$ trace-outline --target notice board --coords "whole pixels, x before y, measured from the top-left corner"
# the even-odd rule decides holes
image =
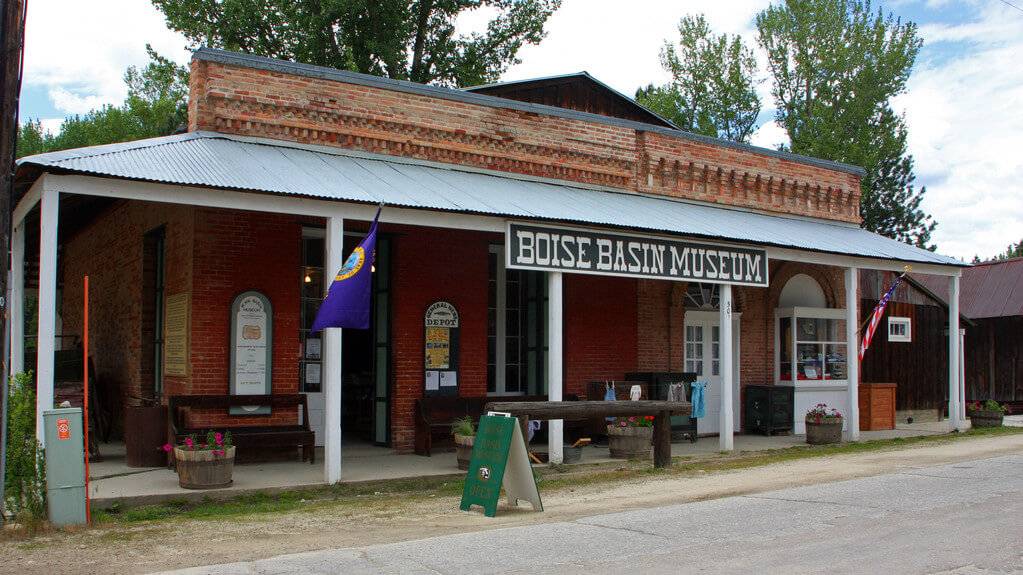
[[[529,501],[535,511],[543,511],[542,504],[518,420],[513,417],[486,415],[481,417],[464,486],[460,509],[467,512],[473,504],[482,506],[487,517],[495,517],[501,488],[505,489],[509,505],[516,506],[519,500]]]
[[[424,315],[424,396],[451,395],[458,395],[459,340],[460,322],[459,313],[453,304],[445,301],[438,301],[429,305]]]
[[[165,304],[163,343],[164,341],[163,374],[171,376],[187,376],[190,344],[190,293],[181,293],[167,296]]]

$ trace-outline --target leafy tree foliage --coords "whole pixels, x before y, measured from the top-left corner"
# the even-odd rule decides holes
[[[124,79],[128,87],[128,95],[121,106],[107,106],[80,116],[66,118],[57,134],[45,133],[39,121],[31,121],[19,127],[17,153],[19,157],[51,151],[134,140],[171,134],[187,124],[188,70],[156,53],[151,47],[147,45],[150,61],[144,68],[128,67]]]
[[[794,152],[861,166],[868,172],[862,181],[861,206],[864,227],[881,234],[929,249],[930,236],[936,224],[920,207],[926,188],[914,189],[913,158],[907,153],[905,120],[891,109],[890,99],[903,91],[922,43],[915,24],[873,10],[870,0],[786,0],[761,12],[756,19],[760,43],[767,53],[776,107],[776,120],[786,129]]]
[[[637,91],[635,100],[671,121],[683,130],[736,141],[747,141],[754,129],[761,103],[755,88],[756,60],[751,49],[744,44],[739,36],[717,35],[713,33],[704,16],[686,16],[678,24],[679,36],[678,48],[666,41],[660,56],[662,65],[672,76],[672,82],[664,86],[648,86]]]
[[[154,5],[163,12],[171,29],[181,32],[193,43],[418,82],[463,86],[495,81],[508,66],[517,63],[516,54],[523,44],[538,44],[544,36],[544,23],[561,4],[559,0],[153,0]],[[491,9],[496,12],[484,33],[456,34],[455,23],[460,15],[476,9]]]
[[[1010,243],[1005,251],[987,260],[981,260],[979,255],[975,255],[972,263],[982,263],[982,261],[1004,261],[1010,259],[1023,257],[1023,238],[1017,243]]]

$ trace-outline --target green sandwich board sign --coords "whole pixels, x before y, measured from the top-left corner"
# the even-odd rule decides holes
[[[486,415],[481,417],[477,432],[461,501],[460,509],[467,512],[473,504],[482,506],[487,517],[495,517],[502,485],[506,491],[509,505],[516,506],[520,500],[531,502],[534,511],[543,511],[542,503],[529,461],[524,439],[517,418],[495,415]]]

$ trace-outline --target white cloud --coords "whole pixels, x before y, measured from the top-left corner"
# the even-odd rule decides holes
[[[752,42],[752,19],[756,12],[770,3],[766,0],[739,0],[726,2],[701,0],[684,2],[673,0],[646,1],[633,6],[626,6],[619,0],[565,0],[560,10],[553,15],[547,24],[548,36],[539,46],[526,46],[518,53],[522,63],[511,67],[502,79],[513,80],[575,72],[585,70],[626,95],[633,95],[636,89],[651,83],[665,83],[670,77],[660,66],[659,53],[665,40],[676,42],[678,21],[685,15],[703,13],[716,32],[739,33]]]
[[[773,149],[777,149],[779,145],[789,143],[788,135],[784,127],[779,124],[775,121],[768,121],[759,127],[751,136],[750,143],[757,146]]]
[[[943,57],[919,63],[910,80],[908,92],[895,100],[897,108],[905,110],[909,131],[909,147],[916,160],[917,184],[928,186],[923,208],[937,219],[939,225],[933,237],[940,252],[967,259],[975,255],[992,256],[1023,237],[1023,203],[1020,199],[1023,165],[1023,69],[1020,63],[1023,47],[1023,20],[1019,13],[1003,5],[991,3],[982,11],[977,21],[953,25],[922,27],[923,39]]]
[[[48,89],[53,106],[66,113],[80,113],[104,104],[119,104],[127,94],[122,76],[129,65],[144,65],[147,61],[145,46],[148,41],[160,53],[182,63],[189,59],[183,36],[167,30],[162,16],[148,0],[105,0],[98,2],[55,0],[34,0],[29,3],[26,27],[25,70],[24,83],[29,86],[41,86]]]
[[[40,119],[39,121],[42,127],[43,132],[53,134],[57,134],[60,130],[61,126],[64,121],[63,117],[59,118],[50,118]]]

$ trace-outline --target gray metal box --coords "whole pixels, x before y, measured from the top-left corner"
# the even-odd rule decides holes
[[[83,416],[81,408],[62,408],[44,411],[43,415],[46,441],[45,460],[47,487],[47,500],[50,522],[55,525],[73,525],[86,523],[86,501],[84,451]]]

